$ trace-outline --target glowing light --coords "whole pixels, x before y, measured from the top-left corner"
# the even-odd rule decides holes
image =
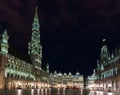
[[[57,84],[57,87],[60,88],[60,84]]]
[[[40,89],[37,89],[37,94],[41,93],[40,92]]]
[[[49,95],[51,95],[51,88],[49,88]]]
[[[34,94],[34,89],[31,89],[31,94]]]
[[[105,39],[101,40],[104,42],[107,40]]]
[[[47,88],[45,88],[45,94],[47,94]]]
[[[18,85],[22,85],[22,84],[19,80]]]
[[[58,88],[58,95],[60,94],[60,88]]]
[[[46,87],[47,87],[47,84],[43,85]]]
[[[109,82],[108,87],[112,87],[112,84],[110,83]]]
[[[65,92],[66,88],[63,88],[63,95],[65,95]]]
[[[108,91],[108,95],[115,95],[113,93],[109,92]]]
[[[100,87],[103,87],[102,83],[101,85],[100,83]]]
[[[41,92],[42,95],[44,94],[44,92],[43,94],[44,90],[42,87]]]
[[[96,95],[103,95],[105,94],[101,91],[96,91]]]
[[[17,91],[17,95],[22,95],[22,90],[20,89],[18,90]]]

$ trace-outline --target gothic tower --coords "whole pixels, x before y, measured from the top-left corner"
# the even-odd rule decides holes
[[[101,67],[100,65],[101,70],[104,70],[104,67],[109,56],[108,46],[106,44],[106,39],[103,39],[103,46],[101,48],[100,63]]]
[[[8,46],[8,40],[9,38],[6,30],[5,28],[4,34],[3,32],[2,36],[0,36],[0,89],[4,89],[5,87],[5,80],[4,82],[5,74],[5,65],[7,64],[8,60],[7,56],[9,44]]]
[[[102,61],[105,61],[108,57],[109,56],[108,47],[106,44],[106,39],[103,39],[103,45],[101,49],[101,55],[100,56]]]
[[[40,29],[38,15],[38,10],[36,6],[34,18],[32,26],[32,35],[31,40],[28,44],[28,53],[31,57],[32,62],[35,67],[41,69],[41,65],[42,53],[42,46],[40,42],[40,32],[39,27]]]

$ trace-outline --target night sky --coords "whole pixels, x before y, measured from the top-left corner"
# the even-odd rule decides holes
[[[35,0],[0,0],[0,32],[2,33],[6,23],[8,28],[8,33],[10,36],[9,44],[10,42],[10,48],[15,48],[20,51],[26,53],[27,53],[27,44],[30,39],[32,30],[31,28],[32,26],[32,22],[34,15],[34,10],[36,3],[37,3],[39,10],[40,25],[41,39],[40,38],[43,48],[43,58],[42,60],[44,64],[48,62],[49,62],[50,66],[50,70],[53,71],[55,70],[63,72],[68,72],[70,71],[74,73],[74,72],[78,71],[82,74],[85,75],[92,74],[93,69],[96,67],[96,60],[99,58],[101,45],[102,45],[102,39],[105,38],[107,39],[107,44],[110,50],[114,49],[120,45],[120,1],[118,0],[40,0],[36,2]]]

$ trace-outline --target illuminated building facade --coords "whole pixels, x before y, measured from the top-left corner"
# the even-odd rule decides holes
[[[5,88],[9,89],[20,88],[26,89],[24,88],[34,88],[47,87],[49,82],[48,78],[49,68],[49,64],[47,67],[47,71],[43,70],[41,64],[42,66],[41,58],[42,60],[42,47],[40,41],[40,36],[39,25],[37,9],[36,7],[35,14],[32,27],[32,35],[31,40],[28,44],[28,58],[24,58],[25,60],[22,59],[18,57],[13,55],[8,52],[9,46],[8,42],[9,38],[8,34],[6,29],[2,35],[1,33],[0,40],[0,89],[5,89]]]
[[[100,59],[98,60],[97,61],[96,77],[95,83],[96,85],[96,90],[107,91],[113,92],[117,92],[119,93],[120,91],[119,87],[120,89],[120,48],[116,48],[115,50],[110,53],[108,49],[108,47],[105,43],[105,39],[103,39],[103,43],[104,43],[101,49]]]
[[[86,88],[90,89],[91,90],[95,90],[96,89],[95,86],[96,86],[95,83],[96,76],[95,75],[95,69],[94,72],[92,75],[88,76],[85,83],[86,83]]]
[[[60,73],[57,73],[57,71],[54,71],[53,75],[52,73],[50,73],[49,78],[49,82],[52,87],[63,88],[79,88],[83,89],[84,87],[84,80],[83,75],[80,75],[79,72],[76,72],[76,74],[74,76],[70,71],[69,74],[65,73],[64,74]]]

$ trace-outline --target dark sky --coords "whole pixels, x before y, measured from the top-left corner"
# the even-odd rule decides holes
[[[40,24],[41,36],[41,40],[43,47],[43,63],[49,62],[51,71],[56,70],[63,72],[70,72],[68,71],[74,72],[78,70],[81,74],[88,75],[86,74],[91,74],[93,69],[96,67],[96,60],[99,58],[100,50],[102,43],[102,38],[106,38],[107,39],[107,43],[110,49],[111,50],[115,48],[120,45],[120,1],[118,0],[39,0],[37,2],[39,10]],[[35,0],[1,0],[0,3],[0,31],[1,33],[4,27],[4,23],[8,25],[8,32],[10,36],[10,41],[9,39],[10,47],[11,48],[16,48],[20,51],[27,53],[27,44],[30,39],[31,35],[31,31],[32,21],[34,14],[34,10],[36,2]]]

